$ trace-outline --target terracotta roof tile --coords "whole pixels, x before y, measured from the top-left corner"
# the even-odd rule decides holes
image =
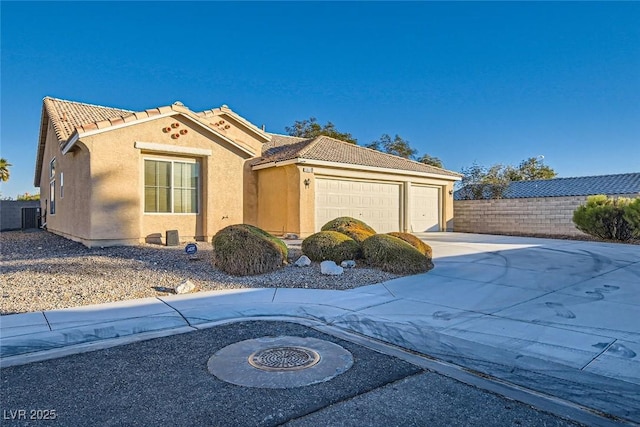
[[[132,111],[89,104],[58,99],[49,97],[45,97],[43,102],[45,108],[53,126],[59,141],[66,141],[76,129],[81,128],[87,129],[88,125],[95,122],[117,118],[122,118],[132,115]],[[89,128],[95,128],[98,126],[89,126]]]
[[[320,136],[313,139],[306,139],[272,134],[272,141],[264,146],[262,156],[253,162],[253,166],[289,160],[298,158],[303,159],[342,163],[359,166],[386,168],[415,172],[441,175],[459,178],[460,174],[400,157],[387,154],[375,150],[349,143],[325,136]]]

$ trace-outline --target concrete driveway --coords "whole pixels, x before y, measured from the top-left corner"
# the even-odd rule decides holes
[[[331,291],[300,289],[255,289],[200,293],[1,317],[1,351],[3,367],[115,344],[153,337],[206,328],[229,321],[273,318],[318,322],[337,330],[388,343],[463,367],[467,370],[556,397],[622,419],[640,423],[640,246],[559,240],[453,233],[428,233],[419,236],[433,247],[435,269],[427,273],[346,291]]]

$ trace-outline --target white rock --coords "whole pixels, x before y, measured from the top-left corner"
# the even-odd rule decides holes
[[[306,267],[311,265],[311,261],[306,255],[302,255],[297,261],[295,261],[294,265],[298,267]]]
[[[321,273],[325,275],[339,275],[343,274],[343,268],[337,265],[336,264],[335,262],[331,261],[324,261],[322,262],[321,263]]]
[[[183,294],[188,293],[194,291],[196,287],[194,283],[189,280],[187,280],[178,285],[175,289],[175,293],[178,294]]]
[[[346,268],[355,268],[356,264],[357,263],[353,260],[345,260],[341,262],[341,267]]]

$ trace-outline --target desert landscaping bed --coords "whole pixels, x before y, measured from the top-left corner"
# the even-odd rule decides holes
[[[2,292],[0,315],[48,310],[171,294],[171,290],[186,280],[193,282],[199,291],[219,290],[245,288],[306,288],[343,290],[383,282],[400,276],[360,265],[353,269],[346,269],[342,276],[326,276],[321,274],[319,264],[314,262],[311,267],[296,267],[291,264],[275,272],[254,276],[232,276],[215,269],[212,264],[212,248],[210,242],[197,242],[198,250],[195,260],[184,253],[184,245],[172,247],[156,245],[142,245],[133,247],[87,248],[80,244],[44,231],[10,231],[0,233],[1,284]],[[298,247],[292,246],[289,259],[294,261],[301,253]]]

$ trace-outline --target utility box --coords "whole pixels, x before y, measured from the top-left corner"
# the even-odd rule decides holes
[[[165,243],[166,241],[166,246],[175,246],[179,245],[179,235],[178,230],[167,230],[166,232],[166,236]]]

